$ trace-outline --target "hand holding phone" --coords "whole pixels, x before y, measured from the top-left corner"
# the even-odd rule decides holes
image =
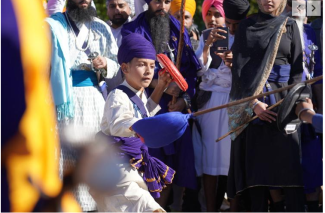
[[[222,53],[215,52],[216,56],[217,55],[224,61],[225,65],[229,67],[230,69],[232,66],[233,55],[231,50],[226,50],[228,51],[225,51]]]
[[[229,29],[226,27],[221,26],[223,25],[218,25],[217,28],[213,28],[207,29],[202,32],[205,43],[205,45],[210,46],[210,54],[212,58],[212,62],[210,66],[210,68],[218,68],[222,60],[220,56],[217,55],[217,53],[224,53],[224,52],[229,50],[228,44],[229,34]]]
[[[221,40],[227,39],[228,28],[226,27],[221,26],[223,25],[218,25],[217,28],[210,28],[206,30],[203,31],[204,38],[206,42],[205,44],[207,45],[211,45],[216,42],[216,41]]]

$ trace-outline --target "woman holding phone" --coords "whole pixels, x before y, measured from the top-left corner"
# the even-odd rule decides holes
[[[276,195],[282,190],[285,195],[285,204],[281,199],[273,200],[275,211],[284,211],[284,204],[289,212],[293,211],[297,212],[304,211],[304,201],[302,175],[302,169],[300,164],[298,132],[291,134],[285,134],[279,131],[276,124],[277,115],[275,110],[273,111],[266,109],[286,96],[286,91],[273,95],[265,96],[261,99],[228,108],[230,129],[233,129],[243,124],[255,114],[259,119],[248,124],[248,126],[232,134],[231,160],[228,178],[228,197],[233,198],[238,194],[247,192],[251,199],[251,211],[268,212],[268,197],[270,190],[273,199],[281,197]],[[279,88],[285,87],[289,84],[300,82],[303,70],[301,41],[298,27],[294,20],[281,15],[286,5],[286,0],[257,0],[259,8],[259,13],[239,23],[233,47],[232,76],[232,88],[230,94],[230,102]]]
[[[213,52],[210,52],[210,48],[216,40],[227,39],[220,33],[227,33],[227,31],[220,29],[225,23],[225,16],[222,4],[224,0],[204,0],[202,7],[202,15],[206,28],[213,28],[210,32],[208,38],[205,40],[203,35],[201,35],[198,48],[196,54],[200,62],[202,69],[197,73],[202,80],[199,86],[196,102],[198,103],[198,111],[228,103],[231,84],[231,70],[223,63],[222,59]],[[216,192],[218,176],[222,175],[227,176],[228,174],[230,154],[230,138],[228,137],[218,143],[215,142],[216,139],[224,134],[228,132],[228,120],[227,109],[217,111],[197,117],[202,131],[200,135],[194,126],[193,139],[196,162],[196,169],[199,176],[203,175],[203,184],[206,201],[207,211],[217,211],[216,206]],[[212,62],[218,66],[211,67]],[[233,41],[230,37],[230,46]]]

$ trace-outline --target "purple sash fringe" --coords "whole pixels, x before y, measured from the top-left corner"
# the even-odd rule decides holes
[[[171,168],[166,165],[158,159],[150,156],[148,152],[148,148],[139,138],[133,137],[128,138],[124,137],[114,137],[115,145],[124,153],[130,157],[130,162],[131,166],[135,168],[143,174],[143,178],[148,187],[149,191],[154,198],[160,198],[160,193],[166,186],[166,184],[171,184],[175,175],[175,171]]]

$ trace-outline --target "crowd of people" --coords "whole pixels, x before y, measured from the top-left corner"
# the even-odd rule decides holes
[[[56,114],[56,131],[62,142],[57,155],[59,174],[64,190],[71,191],[82,211],[119,212],[214,211],[301,212],[322,212],[323,161],[322,141],[323,85],[322,79],[311,85],[312,95],[293,106],[297,118],[306,121],[289,134],[280,129],[277,120],[279,107],[267,109],[287,97],[288,90],[254,99],[243,103],[200,115],[190,119],[177,139],[160,146],[146,146],[146,139],[135,130],[138,121],[147,121],[149,126],[152,118],[164,119],[165,114],[203,112],[209,109],[315,78],[323,75],[322,46],[322,21],[316,20],[312,24],[307,23],[306,10],[302,10],[300,16],[292,16],[292,0],[258,0],[258,13],[248,15],[250,8],[250,0],[204,0],[202,6],[202,18],[206,29],[201,32],[193,19],[197,5],[195,0],[186,0],[184,18],[181,9],[183,0],[106,0],[108,22],[98,18],[94,0],[48,0],[46,7],[47,16],[44,26],[48,31],[48,38],[51,44],[51,54],[47,74],[51,87],[51,96]],[[171,74],[157,58],[157,54],[164,54],[175,65],[188,86],[186,92],[181,89]],[[174,132],[164,132],[166,128],[155,126],[162,131],[152,137],[163,137]],[[216,142],[221,137],[234,129],[233,133]],[[182,34],[182,21],[186,30]],[[254,115],[257,119],[250,121]]]

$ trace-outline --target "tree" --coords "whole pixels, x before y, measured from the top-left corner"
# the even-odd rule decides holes
[[[205,29],[205,26],[202,17],[202,6],[203,0],[196,0],[197,5],[195,14],[194,18],[194,22],[197,26],[198,25],[199,30],[201,31]],[[96,5],[97,13],[100,19],[104,20],[104,21],[108,20],[108,18],[106,12],[106,0],[94,0],[94,2]],[[251,7],[249,13],[247,14],[252,14],[257,12],[258,10],[258,8],[256,0],[254,0],[250,2]],[[134,0],[136,1],[138,0]]]

